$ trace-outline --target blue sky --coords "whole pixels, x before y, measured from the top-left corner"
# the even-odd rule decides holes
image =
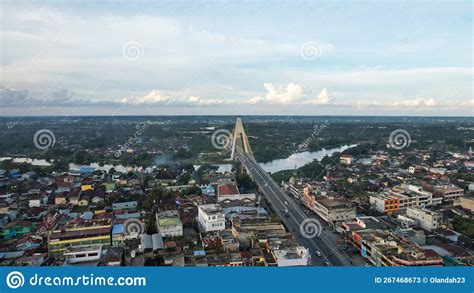
[[[472,1],[355,1],[349,4],[345,1],[249,1],[109,1],[105,2],[43,1],[26,2],[2,1],[1,50],[0,115],[34,115],[219,114],[340,115],[473,115],[474,109],[472,94]]]

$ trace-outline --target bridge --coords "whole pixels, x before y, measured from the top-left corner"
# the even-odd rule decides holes
[[[270,204],[275,213],[277,213],[287,228],[299,243],[309,249],[311,254],[312,265],[320,265],[327,264],[339,266],[351,266],[350,258],[337,248],[337,244],[330,240],[330,232],[317,220],[315,215],[309,216],[304,212],[304,208],[285,192],[280,187],[273,179],[259,164],[254,157],[240,118],[238,118],[236,124],[233,135],[232,152],[232,159],[240,161],[253,181],[255,182]],[[316,229],[311,231],[310,229]]]

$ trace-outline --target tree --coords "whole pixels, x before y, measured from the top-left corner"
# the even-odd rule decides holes
[[[186,172],[187,173],[182,174],[178,179],[177,181],[177,185],[184,185],[188,184],[189,180],[191,179],[191,175],[190,174]]]

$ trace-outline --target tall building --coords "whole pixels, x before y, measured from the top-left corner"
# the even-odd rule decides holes
[[[201,229],[206,232],[215,231],[220,231],[225,229],[225,215],[222,208],[219,204],[208,204],[206,205],[202,205],[198,206],[198,215],[197,220]]]
[[[425,250],[416,244],[392,231],[375,229],[366,229],[351,232],[349,238],[349,242],[360,251],[362,255],[371,263],[376,266],[443,266],[443,260],[437,253],[431,250]]]
[[[407,216],[417,221],[418,225],[422,228],[427,230],[431,230],[439,228],[442,223],[442,214],[438,212],[431,211],[427,209],[415,208],[410,208],[407,208]]]
[[[349,200],[342,198],[316,198],[313,206],[313,210],[324,220],[329,223],[344,222],[342,221],[352,220],[356,218],[356,209]]]

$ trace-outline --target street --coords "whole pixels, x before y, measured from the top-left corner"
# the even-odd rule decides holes
[[[312,265],[318,266],[322,265],[351,266],[350,258],[337,248],[335,244],[329,237],[327,229],[320,231],[320,236],[308,237],[300,232],[300,224],[307,219],[316,219],[316,216],[311,217],[305,214],[302,207],[295,203],[293,199],[281,189],[269,174],[264,171],[256,161],[241,150],[237,149],[236,156],[242,163],[249,173],[250,176],[259,187],[261,192],[265,195],[267,199],[272,206],[274,211],[278,214],[287,228],[301,244],[310,250],[312,261]],[[322,222],[319,227],[315,226],[316,229],[322,229]],[[318,250],[322,256],[316,255]]]

